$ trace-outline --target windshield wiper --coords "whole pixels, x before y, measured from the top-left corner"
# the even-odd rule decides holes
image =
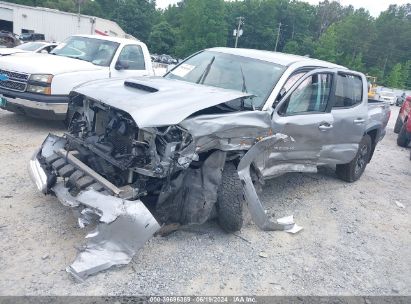
[[[207,66],[206,68],[199,78],[196,82],[198,84],[203,84],[209,73],[211,69],[211,67],[214,61],[215,61],[215,57],[214,55],[210,62]]]
[[[250,96],[249,96],[241,98],[241,109],[243,110],[250,109],[255,110],[254,103],[254,95]],[[240,69],[242,77],[242,92],[244,93],[248,93],[247,88],[245,76],[242,67],[241,63],[240,65]],[[245,104],[245,99],[247,99],[250,98],[251,100],[251,107],[246,107]]]
[[[242,82],[243,80],[242,87],[242,92],[248,93],[247,90],[245,76],[243,72],[242,66],[240,63],[240,69],[242,77]]]

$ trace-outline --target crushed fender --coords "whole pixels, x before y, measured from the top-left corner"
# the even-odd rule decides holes
[[[293,233],[300,231],[303,228],[296,225],[292,216],[278,220],[274,222],[269,219],[255,189],[250,171],[252,164],[254,169],[258,171],[258,175],[263,179],[267,173],[263,170],[270,164],[270,176],[280,174],[287,172],[316,172],[317,168],[306,164],[291,164],[284,160],[282,153],[272,152],[281,150],[288,147],[293,141],[292,137],[282,134],[276,134],[271,136],[264,138],[255,144],[242,158],[238,166],[238,174],[243,186],[244,195],[246,196],[247,205],[253,220],[260,229],[267,231],[274,231],[278,230]]]

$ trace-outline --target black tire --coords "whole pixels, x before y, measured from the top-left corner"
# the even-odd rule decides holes
[[[401,147],[406,147],[409,145],[410,141],[410,139],[407,133],[406,129],[406,125],[404,124],[403,124],[397,138],[397,145]]]
[[[354,182],[358,180],[362,175],[370,159],[372,148],[372,141],[370,135],[365,135],[360,142],[358,151],[356,155],[353,160],[349,163],[336,166],[336,173],[339,178],[347,182]]]
[[[217,205],[216,203],[219,224],[225,231],[230,232],[239,231],[243,225],[243,213],[244,199],[241,182],[239,178],[236,166],[232,162],[227,162],[222,173],[222,180],[217,193]]]
[[[402,127],[403,123],[399,115],[398,115],[395,125],[394,129],[394,133],[398,134],[400,131]]]

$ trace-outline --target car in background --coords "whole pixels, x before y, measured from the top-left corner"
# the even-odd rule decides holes
[[[151,61],[154,62],[158,62],[159,56],[156,54],[151,54],[150,57],[151,57]]]
[[[40,41],[45,40],[45,36],[44,34],[34,33],[24,33],[20,35],[20,40],[24,42],[31,41]]]
[[[164,54],[160,56],[159,57],[158,61],[165,64],[177,64],[178,62],[178,61],[169,55]]]
[[[18,39],[16,35],[10,32],[6,31],[0,31],[0,48],[12,48],[21,44],[20,40]]]
[[[411,96],[408,96],[401,107],[399,114],[397,118],[396,123],[394,128],[394,132],[399,134],[398,135],[397,140],[397,144],[402,147],[407,147],[411,141]]]
[[[32,52],[33,53],[45,53],[47,54],[51,52],[58,44],[57,43],[53,43],[37,41],[35,42],[30,42],[24,43],[13,48],[6,48],[0,49],[0,54],[1,56],[8,55],[16,53]]]
[[[26,52],[11,54],[7,56],[0,56],[0,104],[0,108],[13,112],[39,118],[57,120],[65,120],[66,116],[69,93],[74,87],[89,81],[110,78],[122,78],[153,75],[154,73],[149,53],[147,47],[143,42],[133,39],[126,39],[106,36],[88,35],[75,35],[70,37],[53,49],[50,54],[42,54]]]
[[[407,96],[405,92],[403,92],[403,94],[397,97],[396,104],[395,102],[396,106],[400,106],[401,107],[405,100]]]
[[[396,96],[395,96],[394,92],[386,91],[381,91],[379,95],[379,100],[382,101],[387,102],[391,105],[394,105],[396,100]]]

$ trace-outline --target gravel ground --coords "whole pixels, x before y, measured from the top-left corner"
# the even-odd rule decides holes
[[[282,232],[263,232],[250,223],[236,235],[223,233],[215,222],[182,230],[165,237],[156,237],[150,240],[129,265],[104,272],[90,278],[83,284],[76,283],[64,270],[75,258],[78,246],[84,243],[85,231],[78,228],[71,210],[62,206],[55,198],[41,195],[34,187],[27,174],[27,163],[34,150],[39,147],[49,131],[60,134],[64,131],[61,123],[39,121],[0,110],[1,139],[0,144],[0,264],[0,295],[237,295],[241,294],[274,295],[411,295],[411,228],[410,224],[411,196],[411,164],[408,151],[396,145],[393,127],[399,109],[394,107],[386,138],[378,145],[374,158],[360,181],[351,185],[338,180],[331,169],[322,169],[319,174],[289,174],[268,182],[261,195],[270,214],[280,217],[293,214],[298,224],[305,228],[295,236]],[[259,256],[261,252],[267,253],[265,258]],[[398,207],[397,203],[403,204],[405,208]]]

